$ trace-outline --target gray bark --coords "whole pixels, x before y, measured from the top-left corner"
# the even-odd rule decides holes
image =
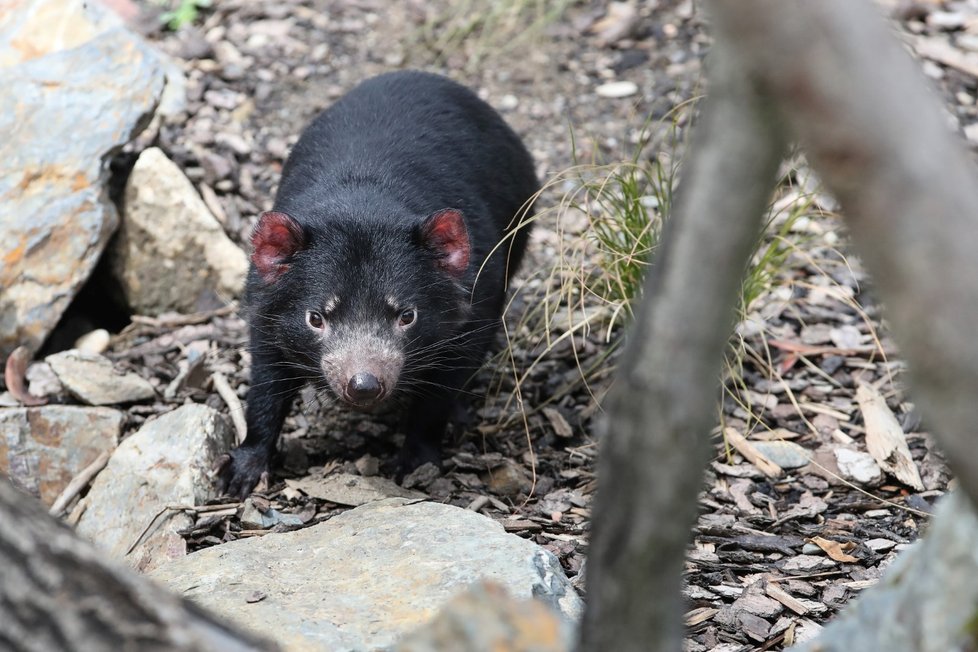
[[[581,632],[580,651],[646,652],[678,649],[682,634],[680,592],[683,561],[696,511],[696,497],[702,486],[702,471],[710,455],[709,432],[714,424],[723,349],[731,331],[736,292],[756,238],[784,148],[770,129],[771,121],[731,56],[719,56],[726,44],[718,41],[710,72],[710,93],[696,135],[674,215],[668,221],[607,406],[610,418],[599,461],[599,488],[593,508],[593,529],[588,568],[588,603]]]
[[[116,650],[123,652],[184,651],[220,651],[273,650],[274,646],[235,632],[194,606],[128,569],[106,561],[106,555],[80,539],[69,529],[49,515],[34,498],[19,492],[0,476],[0,649],[21,652]]]
[[[975,398],[978,394],[978,346],[974,337],[978,316],[978,187],[976,169],[962,144],[952,133],[937,101],[913,62],[869,3],[855,0],[713,0],[715,31],[736,44],[739,53],[749,64],[754,82],[765,90],[803,146],[817,172],[841,204],[855,244],[880,291],[896,341],[909,364],[911,392],[945,452],[957,478],[973,502],[978,501],[978,457],[975,452]]]

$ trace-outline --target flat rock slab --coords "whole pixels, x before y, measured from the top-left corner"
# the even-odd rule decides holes
[[[182,171],[157,148],[150,148],[141,153],[129,177],[125,192],[124,210],[118,238],[114,242],[111,252],[112,269],[131,308],[142,314],[156,315],[168,311],[193,312],[216,307],[241,293],[248,267],[247,256],[226,234]]]
[[[155,390],[149,382],[134,373],[121,373],[116,371],[111,361],[101,355],[73,350],[69,350],[46,357],[45,361],[51,368],[61,383],[69,392],[80,400],[90,405],[107,405],[131,403],[155,398]]]
[[[396,497],[414,499],[425,499],[426,495],[416,491],[399,486],[392,480],[378,476],[361,476],[344,473],[335,473],[322,478],[309,477],[286,481],[288,486],[299,490],[309,496],[332,502],[337,504],[355,507],[379,500]]]
[[[185,541],[177,532],[190,524],[190,518],[178,510],[167,510],[169,506],[194,506],[216,497],[216,491],[208,474],[218,457],[228,451],[233,441],[233,431],[219,413],[207,406],[191,404],[180,407],[149,422],[122,442],[111,457],[106,467],[96,478],[86,498],[87,507],[77,525],[78,534],[143,572],[187,553]]]
[[[36,351],[93,269],[119,220],[105,189],[110,155],[145,127],[163,91],[164,77],[155,54],[138,38],[119,28],[103,33],[77,47],[26,60],[0,70],[0,148],[0,285],[0,359],[22,344]],[[38,31],[39,49],[50,48],[49,27]],[[29,51],[33,34],[22,35],[17,47]],[[21,3],[16,2],[3,12],[14,12]]]
[[[52,405],[42,407],[0,409],[0,474],[6,475],[17,485],[38,497],[50,506],[72,478],[89,465],[102,453],[114,449],[117,445],[125,418],[125,414],[115,409]]]
[[[202,550],[158,568],[153,576],[202,606],[262,636],[276,640],[286,650],[360,651],[389,648],[402,636],[428,621],[454,596],[482,579],[497,583],[516,599],[538,597],[571,620],[577,620],[583,605],[554,556],[533,543],[505,532],[500,524],[475,512],[447,505],[396,498],[366,504],[308,529],[247,539]]]

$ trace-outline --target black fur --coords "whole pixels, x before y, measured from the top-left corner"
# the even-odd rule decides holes
[[[514,219],[539,188],[531,158],[517,136],[489,106],[464,87],[439,76],[418,72],[395,72],[364,81],[308,126],[285,164],[274,210],[291,216],[301,227],[305,245],[289,259],[286,271],[270,282],[251,265],[247,287],[251,332],[252,382],[247,408],[248,436],[221,474],[229,493],[244,497],[266,472],[287,410],[298,389],[308,381],[327,387],[321,362],[335,341],[373,333],[402,348],[404,365],[393,393],[406,403],[403,426],[406,435],[400,474],[427,461],[440,462],[442,436],[462,385],[482,361],[497,326],[504,301],[506,280],[522,260],[528,229],[520,229],[492,256]],[[439,252],[427,246],[421,224],[441,209],[457,209],[463,215],[471,250],[467,268],[458,278],[439,267]],[[323,343],[306,322],[306,310],[319,310],[330,297],[339,297],[337,308],[329,314],[330,334]],[[401,337],[386,330],[398,314],[388,303],[392,296],[400,306],[418,306],[417,322]]]

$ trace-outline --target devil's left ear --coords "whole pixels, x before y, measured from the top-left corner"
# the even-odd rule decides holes
[[[437,254],[438,258],[437,263],[440,268],[455,277],[462,277],[468,266],[470,254],[470,244],[467,229],[464,222],[462,213],[456,209],[443,209],[432,214],[421,224],[421,237],[426,247]]]

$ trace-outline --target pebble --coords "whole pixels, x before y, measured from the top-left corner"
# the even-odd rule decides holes
[[[110,335],[108,331],[104,329],[95,329],[78,338],[74,343],[74,347],[83,353],[100,354],[104,352],[108,347],[110,340]]]
[[[928,14],[926,21],[927,25],[934,29],[949,31],[961,29],[965,26],[965,15],[960,12],[935,11]]]
[[[500,100],[497,106],[501,111],[510,111],[516,109],[520,103],[518,99],[515,95],[509,94],[505,94]]]
[[[634,82],[628,81],[618,81],[602,84],[595,89],[596,94],[601,97],[615,99],[623,98],[631,96],[638,92],[638,86]]]

